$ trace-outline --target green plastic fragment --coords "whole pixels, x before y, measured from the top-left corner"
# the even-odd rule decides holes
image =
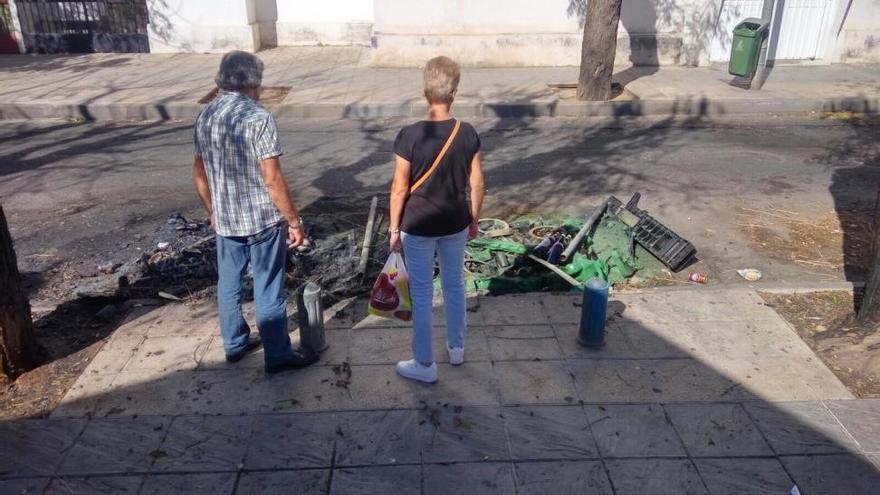
[[[528,253],[528,248],[522,244],[517,242],[500,239],[476,238],[469,241],[466,247],[495,251],[503,251],[515,254],[523,255]],[[491,252],[489,255],[489,259],[491,259]]]
[[[556,274],[526,259],[533,247],[508,238],[478,238],[468,242],[466,248],[468,263],[465,278],[467,292],[516,293],[548,290],[557,291],[577,290]],[[581,283],[598,276],[613,285],[621,283],[637,274],[644,279],[660,273],[663,264],[634,242],[631,229],[617,217],[605,215],[568,264],[559,267]],[[517,217],[509,222],[512,227],[521,233],[513,238],[533,242],[523,234],[535,226],[560,226],[573,235],[582,227],[584,218],[560,215],[545,216],[533,214]],[[441,289],[439,277],[434,281],[435,289]]]

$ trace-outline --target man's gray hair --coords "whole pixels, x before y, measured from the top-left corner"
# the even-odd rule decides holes
[[[264,64],[256,55],[241,51],[231,51],[224,56],[221,62],[219,70],[215,78],[215,82],[220,89],[228,91],[236,91],[251,88],[261,87],[264,68]]]

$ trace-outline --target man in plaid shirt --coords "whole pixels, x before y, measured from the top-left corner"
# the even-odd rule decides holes
[[[304,367],[317,360],[309,350],[292,348],[287,326],[285,279],[286,250],[300,246],[304,239],[302,224],[280,165],[281,148],[275,119],[258,103],[263,71],[263,63],[253,54],[235,51],[224,56],[215,80],[221,91],[215,99],[202,110],[195,125],[193,174],[198,193],[211,219],[212,228],[216,231],[218,275],[217,297],[221,332],[227,361],[236,363],[247,353],[263,345],[266,371],[272,373]],[[260,338],[251,337],[249,327],[242,314],[242,279],[249,264],[253,274],[256,317]]]

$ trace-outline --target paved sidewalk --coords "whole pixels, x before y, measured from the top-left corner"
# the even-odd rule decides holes
[[[328,348],[319,364],[306,370],[266,377],[259,352],[234,365],[225,364],[212,303],[139,309],[113,334],[50,419],[0,422],[0,493],[172,493],[445,494],[701,494],[788,493],[796,483],[802,494],[871,494],[880,484],[880,401],[856,400],[773,310],[753,290],[693,290],[620,294],[613,298],[606,346],[594,351],[575,344],[579,298],[571,295],[527,295],[471,299],[466,364],[457,368],[444,363],[442,327],[436,338],[441,381],[434,385],[415,384],[395,375],[392,363],[409,355],[409,329],[367,316],[362,300],[328,310]]]
[[[577,68],[465,68],[455,112],[462,117],[599,116],[660,115],[707,115],[773,113],[849,110],[859,112],[877,112],[880,108],[879,66],[835,65],[831,66],[781,66],[774,69],[763,91],[749,91],[732,87],[725,68],[642,67],[619,70],[615,78],[635,97],[612,102],[577,102],[573,90],[555,91],[547,83],[571,83],[577,81]],[[102,120],[192,119],[200,109],[199,101],[213,89],[213,78],[221,55],[197,54],[98,54],[67,56],[0,56],[0,118],[78,118]],[[370,68],[368,48],[336,47],[277,48],[259,53],[267,65],[265,86],[288,86],[293,89],[282,101],[271,104],[273,112],[282,117],[370,118],[419,116],[424,112],[419,69]]]

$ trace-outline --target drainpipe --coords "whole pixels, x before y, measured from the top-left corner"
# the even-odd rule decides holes
[[[772,69],[772,65],[768,68],[767,62],[770,40],[770,36],[778,36],[777,28],[774,24],[773,13],[776,0],[764,0],[761,17],[762,19],[767,20],[769,26],[767,33],[762,42],[761,51],[756,72],[751,82],[750,89],[755,90],[761,90]],[[784,0],[780,0],[780,7],[784,6]]]
[[[17,10],[16,0],[9,0],[8,4],[9,8],[10,16],[12,19],[12,30],[18,45],[19,53],[24,54],[26,53],[26,48],[22,31]]]

